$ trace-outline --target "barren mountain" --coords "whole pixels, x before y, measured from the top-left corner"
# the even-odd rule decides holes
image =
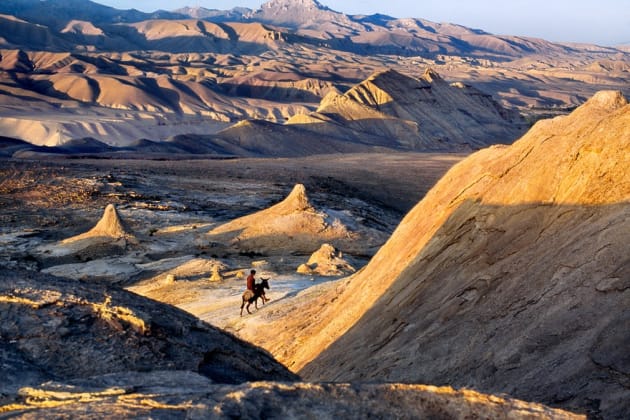
[[[403,220],[392,236],[364,269],[322,294],[298,297],[302,302],[276,324],[282,333],[264,336],[246,328],[240,334],[270,350],[284,363],[310,380],[356,381],[373,379],[468,386],[487,392],[499,392],[616,419],[628,412],[630,399],[624,377],[629,370],[625,350],[630,344],[628,333],[628,258],[627,254],[630,188],[627,167],[630,162],[630,106],[620,92],[601,92],[568,116],[540,122],[511,147],[494,147],[478,152],[455,166]]]
[[[6,0],[0,4],[0,12],[39,25],[80,48],[87,47],[81,42],[90,40],[79,26],[90,27],[89,33],[93,47],[103,50],[133,50],[150,48],[175,52],[186,48],[190,52],[218,52],[225,47],[216,42],[215,31],[205,31],[205,26],[229,21],[270,24],[278,28],[271,37],[254,39],[246,42],[266,44],[270,41],[324,45],[339,50],[361,54],[426,55],[447,54],[489,58],[530,56],[539,53],[559,55],[582,53],[587,51],[611,54],[621,52],[613,48],[579,45],[564,45],[533,38],[496,35],[450,23],[436,23],[421,19],[407,17],[400,19],[382,15],[366,16],[352,16],[337,12],[314,0],[270,0],[255,11],[239,8],[228,11],[201,10],[197,8],[181,9],[175,12],[157,11],[153,13],[143,13],[136,10],[119,10],[87,0],[59,0],[52,2]],[[42,46],[47,50],[59,51],[65,49],[63,44],[50,43]],[[113,44],[97,38],[103,35],[126,42]],[[30,41],[25,37],[12,46],[26,47]],[[152,43],[157,38],[163,38],[168,34],[172,42]],[[89,22],[96,26],[83,24],[76,26],[76,21]],[[185,17],[195,19],[188,22]]]
[[[450,84],[445,81],[434,71],[427,69],[419,80],[390,70],[377,73],[341,95],[330,94],[323,100],[317,111],[306,118],[299,115],[290,120],[289,124],[310,123],[313,130],[323,132],[332,130],[326,127],[330,121],[355,131],[358,142],[363,133],[377,133],[381,139],[390,139],[392,148],[416,150],[475,149],[494,143],[511,143],[525,128],[524,120],[516,113],[506,110],[482,92],[460,83]]]
[[[247,121],[236,124],[213,135],[190,137],[214,144],[235,155],[268,156],[296,156],[313,154],[389,150],[436,151],[470,151],[495,143],[510,143],[524,131],[526,124],[518,113],[505,109],[489,96],[461,83],[449,84],[429,68],[419,80],[391,70],[380,71],[342,94],[331,92],[323,98],[317,111],[306,114],[296,114],[283,124],[260,121]]]
[[[0,48],[0,134],[39,145],[56,146],[74,139],[91,138],[113,146],[133,147],[139,141],[162,142],[178,135],[211,135],[240,120],[264,120],[249,130],[244,125],[223,133],[220,141],[227,141],[226,152],[248,155],[272,155],[276,141],[286,157],[313,148],[314,140],[324,137],[324,151],[364,151],[373,146],[425,150],[456,150],[480,147],[498,141],[510,141],[518,136],[520,123],[501,110],[503,122],[490,122],[491,131],[487,137],[465,121],[473,120],[482,126],[495,118],[488,113],[467,115],[471,102],[488,110],[491,101],[536,119],[542,116],[561,114],[581,104],[598,89],[621,89],[628,94],[628,54],[626,50],[585,45],[564,45],[531,38],[499,36],[453,24],[439,24],[416,18],[398,19],[381,15],[352,16],[339,13],[313,0],[273,0],[255,10],[158,12],[150,14],[112,9],[87,0],[31,1],[0,2]],[[460,90],[463,110],[451,104],[423,120],[421,114],[362,102],[345,95],[352,87],[368,88],[367,79],[388,69],[416,78],[428,66]],[[253,135],[262,126],[264,145],[242,148],[228,145]],[[443,100],[414,88],[395,100]],[[152,145],[151,149],[182,153],[177,147]],[[325,105],[338,121],[314,112]],[[283,123],[290,119],[297,125],[279,128],[265,123]],[[202,147],[221,154],[222,144]],[[447,138],[460,138],[454,144],[435,144]],[[436,80],[432,90],[444,94],[455,90],[438,89]],[[460,137],[463,129],[472,130],[468,140]],[[290,150],[293,136],[299,146]],[[344,118],[344,112],[351,112],[352,119]],[[428,127],[416,129],[418,121]],[[370,88],[379,88],[372,79]],[[346,139],[354,144],[344,147]]]
[[[183,18],[184,15],[163,11],[157,11],[153,13],[144,13],[134,9],[128,10],[120,10],[88,0],[56,0],[52,1],[30,0],[4,0],[0,5],[0,13],[12,15],[39,24],[47,26],[54,30],[60,30],[73,20],[89,21],[98,25],[123,22],[136,22],[144,20],[164,18]]]

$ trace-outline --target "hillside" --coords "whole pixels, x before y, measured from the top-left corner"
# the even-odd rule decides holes
[[[439,150],[476,149],[495,143],[510,143],[524,131],[525,123],[518,113],[506,110],[489,96],[475,89],[460,83],[449,84],[431,69],[426,69],[421,77],[416,79],[391,70],[377,72],[342,95],[330,94],[326,96],[315,113],[310,114],[307,119],[296,116],[288,123],[310,122],[314,130],[322,132],[329,121],[354,130],[357,134],[357,141],[366,133],[377,133],[380,138],[391,140],[387,147],[414,150]]]
[[[304,185],[297,184],[286,198],[270,207],[215,227],[207,235],[212,242],[226,243],[240,252],[254,252],[261,255],[272,255],[309,254],[315,252],[323,243],[331,243],[345,252],[362,255],[371,255],[385,240],[385,235],[377,230],[368,228],[346,216],[342,217],[340,213],[328,214],[327,209],[315,208],[309,200]]]
[[[62,381],[121,372],[139,372],[152,370],[196,372],[217,383],[241,383],[254,380],[296,380],[297,378],[263,352],[179,310],[119,289],[96,284],[88,284],[26,271],[4,270],[0,276],[1,331],[3,339],[0,349],[3,382],[0,389],[3,395],[15,392],[22,387],[37,385],[50,380]]]
[[[399,19],[383,15],[357,16],[342,14],[314,0],[272,0],[255,10],[240,8],[227,11],[193,8],[170,12],[141,13],[135,10],[119,10],[86,0],[26,1],[9,0],[0,3],[0,135],[15,138],[40,146],[58,146],[72,140],[90,138],[114,147],[130,147],[150,139],[157,150],[182,153],[176,148],[155,146],[177,136],[205,136],[200,142],[208,144],[208,137],[244,120],[259,120],[250,131],[247,124],[222,132],[218,142],[234,143],[253,134],[262,126],[263,147],[225,147],[245,156],[273,155],[277,141],[281,156],[292,156],[313,149],[313,139],[323,139],[326,152],[365,151],[377,148],[412,150],[473,150],[498,142],[510,142],[522,133],[523,122],[515,114],[524,114],[528,124],[542,117],[566,114],[601,89],[618,89],[628,95],[628,53],[625,49],[554,43],[538,39],[496,35],[450,23],[436,23],[418,18]],[[362,94],[383,89],[396,100],[392,106],[364,101]],[[425,78],[420,85],[395,73],[418,79],[428,67],[441,76]],[[424,111],[410,110],[417,101],[425,102]],[[213,153],[223,150],[223,144],[209,145]],[[391,83],[406,87],[395,95]],[[429,110],[435,99],[440,106]]]
[[[389,232],[399,215],[385,209],[385,201],[405,207],[461,156],[409,154],[330,155],[325,158],[173,160],[76,159],[71,161],[22,159],[6,160],[1,170],[0,200],[3,204],[0,256],[4,268],[0,274],[0,417],[23,418],[174,418],[349,417],[416,418],[532,418],[577,419],[583,417],[533,403],[451,387],[397,383],[325,383],[301,382],[266,352],[200,320],[219,322],[217,308],[233,326],[240,321],[261,325],[261,330],[273,334],[269,321],[258,322],[253,315],[239,316],[238,305],[243,288],[242,271],[256,266],[260,274],[273,276],[270,300],[256,315],[273,315],[302,288],[335,281],[294,273],[298,264],[307,262],[308,255],[279,255],[232,252],[208,241],[207,231],[231,224],[234,228],[247,218],[243,239],[254,238],[257,228],[274,227],[277,232],[287,227],[287,218],[298,222],[297,229],[316,237],[308,228],[329,221],[335,229],[323,230],[322,239],[331,231],[358,235],[357,249],[369,244],[360,236],[363,225]],[[357,269],[365,264],[345,253],[330,260],[332,248],[326,245],[308,265],[332,263],[336,270],[350,261]],[[147,281],[153,291],[163,289],[162,301],[179,305],[179,309],[121,290],[123,283],[138,292]],[[293,179],[308,180],[309,196],[298,186],[283,202]],[[7,147],[21,146],[18,141],[3,139]],[[54,252],[63,248],[74,251],[69,255]]]
[[[382,54],[409,56],[433,56],[440,54],[487,58],[513,58],[544,54],[565,55],[597,52],[604,54],[620,53],[617,49],[590,45],[564,45],[534,38],[497,35],[451,23],[437,23],[418,18],[396,18],[382,15],[362,16],[347,15],[335,11],[314,0],[270,0],[256,10],[237,8],[227,11],[211,10],[200,8],[186,8],[171,12],[158,10],[152,13],[143,13],[136,10],[119,10],[87,0],[57,0],[53,2],[7,0],[0,4],[0,14],[9,15],[30,23],[43,30],[51,31],[49,37],[58,37],[59,41],[40,44],[40,48],[50,51],[68,50],[64,41],[73,44],[75,49],[97,48],[102,51],[130,51],[142,49],[154,49],[178,53],[184,48],[189,52],[214,52],[225,51],[225,45],[217,42],[216,30],[206,30],[226,23],[231,26],[238,22],[273,25],[279,29],[268,29],[269,37],[244,39],[239,45],[301,43],[313,45],[325,45],[336,50],[365,55]],[[3,48],[27,48],[31,46],[29,37],[4,37],[11,32],[12,26],[3,25],[0,34],[5,38]],[[156,43],[156,36],[170,40]]]
[[[613,419],[630,410],[628,392],[623,379],[629,370],[624,350],[630,343],[628,333],[628,259],[627,255],[630,185],[626,169],[630,160],[630,106],[619,92],[601,92],[568,116],[540,122],[511,147],[494,147],[482,150],[453,167],[400,224],[392,236],[363,270],[311,299],[300,295],[300,304],[284,318],[276,320],[280,333],[264,337],[243,325],[239,335],[272,351],[283,363],[310,380],[350,381],[375,380],[452,384],[495,393],[500,392]]]

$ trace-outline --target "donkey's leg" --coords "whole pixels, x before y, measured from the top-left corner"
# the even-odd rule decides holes
[[[242,298],[242,303],[240,309],[240,316],[242,316],[242,312],[245,305],[245,300],[246,299]]]

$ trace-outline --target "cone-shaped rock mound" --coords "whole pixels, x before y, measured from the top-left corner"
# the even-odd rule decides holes
[[[303,253],[311,253],[317,250],[322,243],[327,242],[348,252],[366,253],[383,242],[382,234],[373,230],[357,231],[351,229],[341,220],[313,207],[308,198],[304,185],[298,183],[284,200],[270,207],[219,226],[208,233],[209,240],[228,244],[241,252],[254,252],[262,254],[279,254],[296,252]]]
[[[108,204],[105,209],[101,218],[92,229],[83,233],[52,244],[47,244],[38,247],[34,250],[38,257],[45,259],[53,259],[64,258],[70,256],[76,256],[83,260],[105,257],[118,254],[122,249],[126,248],[129,243],[135,243],[136,239],[126,228],[117,211],[113,204]]]
[[[105,209],[101,218],[95,226],[87,232],[64,240],[60,243],[67,244],[89,238],[100,237],[106,237],[116,239],[126,237],[132,237],[126,230],[119,216],[115,206],[112,204],[108,204]]]
[[[273,337],[261,337],[244,330],[241,335],[265,347],[305,378],[321,380],[381,380],[471,386],[484,392],[501,393],[609,418],[618,418],[630,411],[630,393],[624,379],[630,371],[626,349],[630,346],[630,314],[630,262],[627,251],[630,238],[630,107],[619,92],[600,92],[568,116],[539,122],[513,146],[499,146],[481,150],[453,167],[413,210],[405,217],[391,237],[363,270],[280,321],[284,332]]]
[[[296,212],[315,211],[309,200],[306,193],[306,187],[302,184],[296,184],[288,196],[281,202],[275,205],[269,209],[269,213],[284,214],[288,214]]]

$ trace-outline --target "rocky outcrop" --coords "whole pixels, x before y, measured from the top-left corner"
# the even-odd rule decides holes
[[[329,244],[323,244],[319,249],[312,254],[307,262],[297,267],[297,272],[301,274],[329,276],[341,276],[346,274],[350,274],[356,271],[354,267],[345,260],[342,253]]]
[[[199,373],[216,383],[240,383],[259,380],[293,380],[298,379],[266,353],[177,309],[113,287],[83,283],[25,271],[5,271],[0,272],[0,335],[0,376],[4,379],[0,385],[0,395],[15,392],[26,386],[36,386],[47,380],[63,381],[121,372],[140,372],[154,370],[182,370]]]
[[[128,244],[136,242],[135,237],[127,231],[113,204],[108,204],[105,209],[101,218],[93,228],[86,232],[60,241],[53,244],[46,244],[39,247],[34,251],[39,258],[46,260],[62,259],[68,257],[75,259],[89,260],[95,257],[101,257],[109,255],[116,255],[126,248]]]
[[[360,229],[353,229],[338,217],[334,217],[323,210],[316,209],[309,201],[304,185],[298,183],[284,200],[268,208],[221,225],[210,231],[207,235],[209,241],[227,244],[240,252],[252,252],[260,254],[273,255],[296,253],[311,253],[317,250],[322,243],[328,242],[349,253],[353,252],[364,254],[371,252],[384,241],[383,233],[364,227]]]
[[[268,349],[305,378],[320,380],[384,380],[470,386],[485,392],[504,392],[516,397],[543,402],[609,418],[618,418],[630,410],[627,384],[628,362],[623,350],[630,345],[627,308],[630,304],[627,244],[630,240],[630,185],[627,174],[630,157],[630,107],[619,92],[600,92],[570,115],[540,122],[511,147],[494,147],[480,151],[453,167],[404,219],[388,241],[360,273],[331,287],[329,292],[280,321],[284,333],[265,338],[244,330],[241,334]],[[289,336],[299,347],[277,346]]]
[[[131,236],[125,229],[116,209],[113,204],[108,204],[105,209],[103,215],[94,227],[87,232],[61,241],[61,244],[69,244],[78,242],[85,239],[94,238],[107,238],[118,239]]]
[[[62,418],[88,413],[93,417],[138,418],[150,417],[155,419],[196,418],[226,419],[231,418],[331,418],[335,417],[356,418],[473,418],[496,419],[514,418],[579,419],[584,417],[538,405],[508,398],[485,395],[468,390],[455,390],[449,387],[394,384],[328,384],[257,382],[233,386],[216,384],[204,377],[190,372],[174,371],[158,371],[143,373],[120,373],[64,382],[50,382],[37,387],[26,387],[13,397],[13,403],[0,408],[0,414],[40,416]]]
[[[317,122],[321,125],[331,120],[360,132],[373,133],[390,140],[389,147],[414,150],[470,150],[477,149],[496,143],[510,143],[525,131],[524,120],[516,113],[503,108],[489,96],[472,87],[459,83],[449,84],[430,68],[418,79],[405,75],[393,70],[385,70],[374,74],[342,95],[331,93],[323,99],[316,113],[309,115],[313,123]],[[322,130],[321,126],[315,125],[315,129]],[[300,121],[293,118],[292,123]]]

